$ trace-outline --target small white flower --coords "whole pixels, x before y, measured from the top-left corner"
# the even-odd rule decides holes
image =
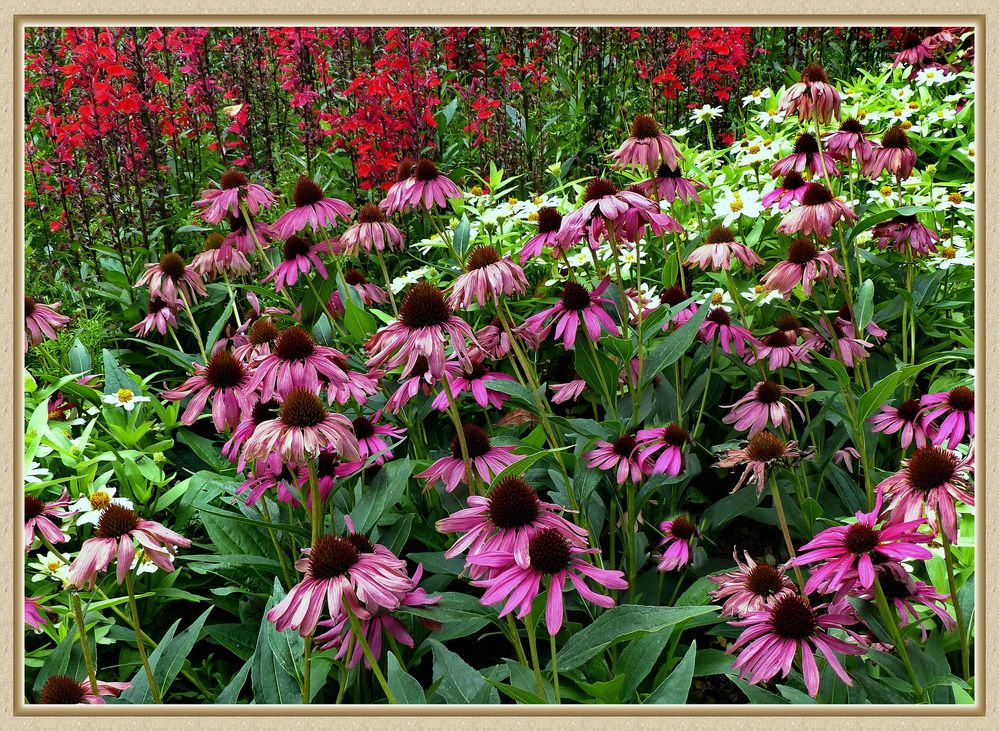
[[[25,467],[24,476],[24,480],[25,484],[37,483],[50,480],[53,476],[51,472],[43,467],[37,461],[32,461]]]
[[[765,88],[761,90],[754,90],[748,95],[742,98],[742,104],[744,107],[753,104],[758,104],[767,99],[771,98],[772,92],[770,88]]]
[[[115,497],[116,488],[105,486],[85,496],[81,496],[70,508],[79,513],[76,520],[76,525],[91,524],[96,525],[99,521],[102,512],[111,504],[115,504],[130,510],[134,507],[132,502],[125,498]]]
[[[754,121],[762,127],[766,127],[772,123],[780,123],[784,121],[784,117],[777,112],[779,111],[775,108],[757,112],[754,116]]]
[[[681,127],[671,131],[670,136],[677,138],[681,138],[687,136],[689,133],[689,129],[686,127]]]
[[[743,189],[739,191],[728,191],[723,193],[714,201],[713,208],[715,215],[723,218],[724,225],[729,226],[743,216],[755,219],[765,210],[760,200],[761,196],[759,192],[751,189]]]
[[[975,143],[976,142],[972,141],[964,148],[961,150],[973,163],[975,160]]]
[[[134,410],[136,404],[150,401],[150,398],[141,395],[137,395],[127,388],[121,388],[117,392],[102,396],[102,402],[124,409],[129,412]]]
[[[713,290],[711,296],[711,302],[712,306],[724,308],[727,312],[732,310],[733,300],[728,290],[724,288],[718,287]]]
[[[957,76],[938,68],[927,68],[921,70],[916,77],[916,84],[920,86],[935,86],[944,84],[955,80]]]
[[[719,117],[723,111],[723,107],[717,107],[706,104],[699,108],[692,110],[690,114],[691,120],[696,123],[707,123],[712,119]]]
[[[54,580],[65,584],[68,580],[70,564],[61,560],[54,552],[50,551],[44,555],[36,554],[36,560],[32,563],[28,564],[28,569],[35,572],[31,579],[34,581]],[[71,554],[65,552],[63,555],[68,561],[71,557]]]
[[[878,188],[874,188],[868,191],[868,197],[869,201],[889,205],[893,207],[897,205],[898,201],[898,194],[897,189],[889,185],[884,185]]]
[[[966,243],[962,237],[954,236],[949,241],[938,245],[938,255],[929,259],[930,265],[940,269],[947,269],[953,266],[974,266],[974,252],[968,249]]]
[[[960,191],[950,191],[952,192],[943,191],[941,197],[937,199],[936,210],[974,210],[975,206],[974,201],[966,200]]]
[[[646,312],[657,309],[661,305],[661,300],[656,292],[656,288],[650,285],[646,282],[642,282],[637,292],[632,287],[628,291],[628,295],[626,299],[632,321],[637,321],[639,305],[640,300],[642,303],[643,318]]]
[[[961,194],[966,198],[973,198],[975,194],[975,182],[969,182],[961,185],[958,189]]]
[[[904,104],[914,93],[914,89],[908,86],[900,86],[902,87],[897,87],[890,90],[890,95],[896,100]]]
[[[761,283],[745,291],[741,292],[741,296],[745,299],[759,306],[778,300],[783,300],[783,297],[778,290],[766,289]]]
[[[399,277],[394,278],[390,285],[393,293],[398,293],[407,288],[425,279],[430,267],[424,266],[410,271]]]

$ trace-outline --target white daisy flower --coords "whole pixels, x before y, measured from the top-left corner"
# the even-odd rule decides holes
[[[938,245],[938,256],[933,257],[928,260],[929,264],[940,269],[947,269],[953,266],[974,266],[974,251],[967,248],[967,244],[963,237],[955,235],[945,243]]]
[[[25,468],[24,473],[24,480],[25,484],[29,484],[43,482],[52,479],[53,475],[49,470],[41,466],[39,462],[35,461],[31,461]]]
[[[897,189],[889,185],[884,185],[878,188],[874,188],[868,191],[868,201],[873,202],[880,203],[894,207],[898,202],[898,194]]]
[[[944,84],[955,80],[957,76],[938,68],[926,68],[918,72],[915,81],[918,86],[935,86]]]
[[[765,288],[762,284],[758,284],[753,287],[740,293],[744,299],[759,306],[778,300],[783,300],[783,297],[779,291]]]
[[[114,504],[130,510],[134,507],[132,502],[125,498],[115,497],[117,488],[106,486],[98,489],[85,496],[81,496],[70,508],[79,513],[76,520],[76,525],[91,524],[96,525],[102,513],[109,505]]]
[[[128,388],[120,388],[117,392],[110,394],[105,394],[102,398],[102,402],[124,409],[129,412],[133,411],[136,405],[143,402],[149,402],[151,398],[136,394]]]
[[[784,121],[784,117],[778,113],[777,108],[760,111],[754,115],[754,121],[762,127],[766,127],[772,123],[780,123]]]
[[[890,89],[890,95],[897,101],[903,103],[907,102],[910,97],[914,94],[914,89],[908,86],[901,86]]]
[[[678,138],[687,136],[689,133],[689,129],[686,127],[680,127],[680,128],[672,130],[670,134],[671,137]]]
[[[35,572],[31,580],[38,582],[48,580],[53,580],[65,584],[68,580],[71,554],[67,553],[62,554],[67,561],[63,561],[53,551],[49,551],[45,554],[37,554],[34,562],[27,565],[28,569]]]
[[[950,192],[944,191],[942,195],[937,201],[935,208],[937,210],[969,210],[974,211],[975,205],[973,201],[967,200],[961,192],[955,190]]]
[[[715,307],[721,307],[730,312],[734,303],[728,290],[724,288],[718,287],[712,291],[711,298],[711,304]]]
[[[421,281],[427,279],[427,275],[431,267],[424,266],[408,272],[401,276],[394,278],[390,285],[393,293],[398,293],[407,288]]]
[[[723,112],[723,108],[706,104],[699,108],[692,110],[690,114],[691,120],[696,123],[707,123],[712,119],[719,117]]]
[[[750,94],[742,98],[742,104],[744,107],[753,104],[758,104],[767,99],[772,98],[772,92],[770,88],[753,90]]]
[[[750,189],[743,189],[738,191],[727,191],[715,199],[713,206],[713,210],[716,216],[722,217],[724,226],[730,226],[743,216],[754,219],[758,217],[765,209],[760,201],[761,195],[758,191]]]

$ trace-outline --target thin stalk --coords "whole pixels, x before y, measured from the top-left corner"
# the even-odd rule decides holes
[[[204,342],[202,338],[200,330],[194,317],[189,304],[183,291],[178,288],[178,293],[183,307],[191,323],[194,334],[204,363],[207,364],[208,360],[206,353]]]
[[[959,604],[953,562],[952,545],[941,525],[940,534],[944,550],[945,563],[947,572],[948,584],[952,602],[955,610],[955,617],[957,625],[957,629],[960,639],[962,666],[962,673],[965,681],[970,682],[971,677],[970,670],[970,651],[963,611]]]
[[[346,612],[352,628],[352,633],[359,643],[368,662],[390,704],[396,704],[397,700],[389,687],[387,682],[372,652],[364,635],[359,621],[346,601],[343,605]]]
[[[71,594],[71,602],[80,642],[81,650],[86,668],[92,693],[96,696],[99,695],[97,681],[96,668],[90,650],[83,613],[78,592],[74,590]]]
[[[399,314],[397,306],[391,286],[391,282],[388,273],[387,267],[384,260],[383,254],[381,250],[376,249],[377,258],[379,262],[385,284],[386,290],[388,294],[394,316],[398,317]]]
[[[507,623],[510,629],[511,641],[520,663],[526,667],[530,666],[529,665],[518,630],[512,613],[506,615]]]
[[[778,516],[783,535],[790,559],[794,559],[796,554],[790,534],[787,521],[775,476],[771,472],[769,479],[774,506]],[[799,566],[794,566],[793,570],[803,598],[807,601],[807,594],[805,590],[805,585]]]
[[[559,680],[559,676],[557,664],[557,658],[555,638],[555,634],[550,634],[550,650],[553,675],[554,696],[556,704],[560,704],[561,702]]]
[[[525,617],[525,623],[528,633],[528,639],[531,656],[531,662],[534,672],[538,696],[544,699],[544,690],[537,647],[536,636],[536,624],[531,613]]]
[[[887,631],[891,634],[893,641],[911,682],[914,693],[914,698],[918,702],[922,699],[923,691],[910,660],[904,641],[879,580],[875,571],[874,587],[876,603]]]
[[[448,379],[446,372],[441,379],[442,386],[448,401],[448,412],[455,427],[456,433],[462,455],[466,477],[471,494],[475,494],[475,480],[464,432],[457,407]]]
[[[708,369],[705,378],[705,382],[697,417],[693,430],[690,432],[692,437],[696,439],[697,431],[701,422],[706,403],[706,399],[708,392],[715,358],[718,339],[713,337],[710,353]]]
[[[157,704],[163,704],[147,655],[139,618],[135,596],[133,578],[130,570],[126,574],[126,586],[128,594],[133,627],[135,632],[137,648],[144,668],[153,702]]]

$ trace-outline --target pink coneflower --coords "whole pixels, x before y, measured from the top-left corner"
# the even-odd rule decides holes
[[[245,389],[250,392],[259,390],[261,399],[269,401],[275,394],[285,395],[295,388],[303,388],[316,393],[323,384],[329,389],[341,386],[350,379],[341,364],[345,362],[344,354],[332,348],[320,345],[301,327],[292,326],[281,331],[270,352],[257,363],[256,368]]]
[[[615,471],[617,484],[622,485],[629,480],[636,484],[642,481],[645,474],[651,472],[651,464],[649,460],[641,458],[636,448],[638,444],[634,435],[625,434],[613,442],[597,441],[594,449],[584,454],[584,458],[588,460],[587,467],[609,471]]]
[[[716,337],[722,349],[728,355],[734,349],[739,356],[743,356],[746,350],[746,342],[751,341],[752,337],[748,330],[732,322],[730,314],[724,307],[719,306],[711,308],[700,327],[698,335],[702,341],[707,343]]]
[[[833,319],[831,331],[825,320],[819,323],[822,329],[830,339],[833,357],[839,360],[847,366],[851,368],[868,357],[868,350],[875,345],[871,342],[859,339],[854,335],[852,325],[845,326],[839,318]]]
[[[631,134],[619,148],[607,156],[615,160],[614,168],[635,167],[654,170],[661,162],[671,168],[676,168],[678,159],[684,159],[671,137],[661,131],[655,119],[647,114],[639,114],[634,118],[631,130]]]
[[[338,479],[355,473],[363,469],[365,463],[362,458],[351,462],[341,462],[339,453],[334,449],[325,449],[319,452],[314,464],[315,475],[321,503],[324,504],[329,494],[333,489]],[[312,502],[312,495],[308,493],[309,479],[309,470],[307,465],[302,465],[290,474],[290,482],[296,484],[299,494],[306,497],[305,503],[311,508]],[[278,500],[284,502],[290,502],[293,506],[298,507],[300,503],[291,492],[287,490],[287,497],[283,496],[283,491],[279,485]],[[345,520],[350,521],[349,515]]]
[[[721,613],[731,616],[743,617],[752,612],[759,612],[785,594],[796,592],[794,583],[784,572],[784,566],[776,567],[766,563],[756,563],[748,552],[744,552],[745,564],[739,560],[737,552],[733,551],[733,555],[737,569],[707,578],[720,586],[715,589],[708,594],[716,601],[724,600]]]
[[[663,572],[678,570],[691,562],[692,558],[691,544],[697,533],[696,527],[687,517],[680,515],[672,520],[662,522],[658,528],[664,536],[658,547],[662,550],[657,570]]]
[[[167,301],[157,296],[150,299],[146,316],[128,330],[131,332],[135,332],[142,337],[146,337],[155,330],[163,336],[167,334],[168,327],[177,328],[175,309],[180,303],[175,301],[172,305]]]
[[[186,264],[181,256],[173,251],[162,256],[158,263],[147,264],[145,271],[135,286],[148,286],[151,298],[158,297],[169,302],[177,301],[182,295],[189,306],[193,306],[196,301],[196,295],[206,295],[207,291],[204,286],[201,276]]]
[[[240,211],[240,202],[245,201],[249,214],[254,215],[262,208],[270,208],[275,202],[275,196],[261,185],[250,182],[245,173],[236,169],[231,169],[222,175],[219,188],[203,190],[200,199],[193,204],[204,209],[200,214],[203,219],[210,223],[216,224],[225,219],[227,215],[237,216]]]
[[[949,449],[954,450],[967,434],[973,439],[975,435],[975,392],[966,386],[958,386],[951,391],[921,396],[920,403],[924,410],[924,422],[936,428],[931,439],[936,446],[946,444]],[[944,416],[939,426],[935,427],[935,421]]]
[[[26,554],[34,541],[36,529],[50,543],[60,543],[68,540],[68,536],[63,533],[53,518],[60,520],[71,515],[71,511],[63,510],[70,504],[68,493],[64,488],[61,496],[57,500],[46,502],[34,495],[24,494],[24,540]]]
[[[560,514],[565,509],[556,504],[541,501],[535,489],[521,477],[509,476],[493,485],[487,497],[469,496],[466,501],[468,506],[436,522],[436,529],[442,533],[462,533],[457,541],[445,554],[445,558],[452,558],[468,551],[470,557],[487,551],[511,553],[516,563],[524,568],[530,566],[529,539],[545,528],[557,530],[573,545],[583,548],[587,545],[587,533],[584,529],[571,523]],[[490,573],[485,569],[471,564],[470,576],[474,579]]]
[[[650,470],[650,474],[665,474],[671,477],[677,476],[683,467],[683,450],[689,441],[689,434],[677,423],[671,423],[664,427],[639,430],[636,435],[638,454],[640,460],[644,463],[651,460],[653,456],[658,455]]]
[[[636,208],[655,213],[658,207],[642,194],[632,191],[621,191],[611,182],[603,178],[593,178],[587,185],[580,208],[563,217],[559,238],[562,248],[567,248],[575,243],[588,231],[591,246],[595,246],[599,242],[605,221],[614,222],[632,208]],[[590,224],[594,222],[600,224],[594,229]]]
[[[343,414],[329,412],[317,395],[306,388],[296,388],[285,394],[276,418],[260,423],[244,445],[243,454],[246,460],[263,458],[274,452],[279,453],[283,461],[298,464],[305,464],[309,458],[314,457],[324,448],[331,447],[346,459],[355,460],[359,457],[358,444],[350,422]]]
[[[395,225],[387,221],[382,211],[376,204],[367,203],[362,206],[357,215],[356,221],[341,234],[339,241],[345,254],[356,256],[361,249],[369,256],[373,251],[382,252],[387,249],[401,251],[404,247],[402,233]]]
[[[398,165],[396,173],[396,180],[389,188],[384,199],[378,204],[380,209],[387,215],[391,215],[403,209],[402,201],[405,193],[413,182],[412,176],[415,165],[415,161],[410,158],[404,158]]]
[[[844,446],[833,453],[832,463],[842,466],[849,473],[853,474],[854,461],[859,459],[859,453],[854,447],[848,446]]]
[[[901,469],[881,482],[877,489],[884,489],[886,498],[890,499],[889,510],[892,515],[892,521],[911,521],[925,516],[933,530],[941,529],[952,543],[956,543],[958,538],[958,527],[955,501],[959,500],[970,506],[974,506],[973,489],[967,475],[974,467],[974,457],[970,454],[964,458],[953,452],[938,446],[918,447],[909,458],[903,462]]]
[[[393,611],[398,608],[403,598],[412,587],[403,561],[384,551],[361,551],[346,537],[327,535],[318,539],[315,545],[302,551],[305,557],[295,562],[295,569],[305,574],[304,578],[289,591],[285,598],[268,612],[267,620],[275,623],[276,630],[281,632],[287,629],[298,630],[302,638],[312,634],[324,608],[328,608],[329,615],[335,619],[345,616],[347,609],[359,619],[368,619],[379,610]]]
[[[788,366],[792,363],[807,363],[811,361],[811,357],[806,346],[798,343],[796,334],[792,331],[786,331],[778,329],[753,341],[755,352],[747,352],[746,359],[747,364],[752,365],[759,361],[767,361],[769,370],[775,371]]]
[[[443,374],[445,359],[445,345],[449,340],[457,358],[468,358],[469,353],[465,338],[475,343],[474,336],[468,324],[453,314],[442,293],[435,285],[421,281],[410,288],[400,306],[398,319],[378,330],[364,346],[370,355],[367,363],[369,367],[390,370],[402,366],[404,377],[410,374],[420,356],[426,357],[431,376],[439,377]]]
[[[915,579],[899,563],[886,563],[877,567],[878,581],[885,596],[893,605],[898,615],[898,627],[903,628],[916,621],[920,627],[923,641],[927,639],[926,621],[920,617],[915,605],[922,605],[934,613],[940,620],[946,629],[951,630],[956,629],[956,622],[946,610],[946,603],[950,597],[936,591],[933,587]],[[874,602],[875,597],[873,591],[860,593],[861,597]]]
[[[369,417],[361,415],[352,421],[353,429],[358,442],[359,459],[366,463],[368,459],[373,458],[371,464],[376,465],[381,465],[394,456],[386,441],[386,437],[397,439],[402,438],[407,430],[403,428],[380,422],[383,410],[379,410]]]
[[[500,618],[517,609],[517,618],[525,618],[531,611],[533,602],[540,592],[543,578],[550,581],[545,617],[546,626],[550,635],[556,635],[562,626],[564,612],[563,595],[568,579],[581,597],[605,609],[614,606],[614,600],[609,596],[598,594],[588,587],[585,580],[589,578],[605,588],[622,590],[628,587],[622,572],[596,568],[585,559],[586,554],[597,553],[599,549],[585,549],[572,545],[557,528],[544,528],[531,537],[528,543],[529,566],[521,566],[515,561],[511,552],[484,552],[468,558],[470,564],[494,570],[490,578],[474,581],[472,585],[487,588],[480,601],[486,606],[506,600]]]
[[[790,566],[804,566],[819,563],[823,565],[812,569],[804,588],[808,595],[816,591],[827,593],[851,591],[858,586],[864,589],[871,589],[875,578],[875,562],[894,561],[898,562],[908,559],[927,560],[934,556],[930,550],[918,544],[930,542],[931,536],[917,531],[925,522],[922,518],[901,522],[894,522],[879,528],[878,523],[882,522],[883,491],[879,486],[874,508],[870,513],[856,512],[857,523],[846,526],[833,526],[822,531],[800,548],[797,556],[789,561]]]
[[[49,704],[66,705],[87,704],[91,705],[105,704],[104,696],[117,697],[125,690],[132,686],[127,682],[109,682],[97,681],[97,694],[94,694],[89,678],[79,682],[72,677],[64,675],[50,675],[41,689],[39,700],[39,704]]]
[[[270,355],[281,333],[279,329],[269,317],[262,317],[254,320],[245,330],[245,342],[233,348],[233,355],[246,365],[252,368],[260,361]]]
[[[297,484],[301,481],[294,465],[284,465],[279,455],[275,452],[264,458],[256,460],[246,477],[235,490],[236,496],[244,496],[245,505],[252,506],[267,492],[274,491],[279,502],[286,503],[298,503],[288,488],[289,483]],[[307,469],[304,481],[308,481]]]
[[[93,588],[96,584],[97,574],[106,570],[110,563],[117,556],[116,578],[119,585],[124,581],[135,557],[135,540],[139,542],[143,554],[165,572],[172,572],[174,568],[172,559],[178,547],[187,547],[191,545],[190,540],[156,522],[140,518],[134,511],[112,502],[102,511],[93,537],[86,540],[69,568],[69,583],[79,588]]]
[[[518,461],[519,457],[513,453],[514,446],[493,446],[486,432],[479,427],[471,424],[462,424],[464,438],[472,471],[478,474],[484,483],[488,483],[505,468]],[[456,434],[450,443],[450,455],[440,458],[427,469],[415,476],[427,480],[426,487],[429,488],[439,480],[444,483],[446,492],[450,493],[462,482],[469,483],[473,476],[466,473],[460,442]]]
[[[580,397],[587,387],[586,381],[580,378],[576,378],[566,383],[548,383],[553,395],[550,402],[560,404],[569,401],[575,401]]]
[[[323,279],[328,278],[328,273],[318,254],[327,250],[326,244],[322,243],[314,244],[299,236],[293,235],[286,240],[283,246],[283,259],[262,281],[267,282],[276,278],[276,291],[280,292],[285,285],[292,286],[297,283],[300,274],[308,274],[314,267]]]
[[[266,247],[267,243],[274,237],[274,233],[269,225],[259,221],[254,221],[252,232],[241,215],[228,217],[230,233],[225,236],[223,243],[224,247],[234,248],[244,254],[251,255],[256,251],[256,243],[254,239],[254,233],[262,248]]]
[[[745,482],[755,483],[758,495],[762,495],[767,480],[767,470],[781,463],[804,456],[794,441],[786,442],[770,431],[762,431],[749,438],[745,447],[728,450],[715,465],[720,468],[732,468],[745,465],[744,470],[732,492],[739,490]]]
[[[915,67],[919,67],[925,61],[931,60],[933,56],[932,50],[917,33],[909,31],[902,37],[901,46],[902,50],[896,53],[892,66],[892,70],[901,64],[905,64]]]
[[[911,174],[917,159],[916,151],[911,148],[908,136],[901,126],[895,125],[886,131],[882,137],[881,145],[875,149],[864,165],[862,171],[865,176],[876,179],[886,170],[893,175],[900,181],[908,178]]]
[[[791,206],[792,202],[801,203],[808,184],[799,173],[793,171],[786,174],[780,186],[763,196],[761,202],[764,207],[769,208],[776,205],[780,211]]]
[[[760,432],[770,424],[774,429],[781,428],[787,430],[791,424],[790,413],[786,405],[790,403],[803,419],[804,415],[799,406],[787,396],[807,396],[815,389],[811,386],[804,388],[792,389],[770,380],[766,380],[756,384],[750,391],[732,405],[723,407],[733,410],[722,419],[722,423],[731,424],[738,431],[749,430],[750,437]]]
[[[792,235],[799,232],[805,234],[813,233],[823,238],[829,238],[833,225],[842,220],[849,223],[857,220],[857,216],[849,206],[834,196],[830,190],[822,184],[813,182],[808,185],[802,198],[800,206],[794,207],[786,214],[777,228],[777,232]]]
[[[419,356],[410,372],[408,377],[404,378],[392,392],[385,405],[385,409],[391,413],[398,413],[402,407],[420,392],[428,396],[434,393],[433,385],[438,381],[429,370],[429,364],[425,356]]]
[[[805,67],[798,82],[790,86],[779,99],[778,111],[788,116],[797,113],[801,122],[816,120],[821,124],[828,124],[833,117],[840,120],[841,95],[829,82],[828,78],[822,67],[816,64]]]
[[[559,233],[563,217],[554,207],[543,206],[538,211],[538,231],[523,247],[519,255],[519,261],[522,266],[528,259],[540,255],[544,247],[552,248],[557,256],[563,251],[559,238]]]
[[[48,305],[37,302],[31,297],[25,295],[24,300],[25,332],[24,350],[27,352],[29,338],[32,345],[38,345],[44,337],[53,340],[58,339],[55,329],[63,327],[70,322],[70,318],[58,313],[57,309],[62,304],[58,302]]]
[[[447,207],[449,199],[462,199],[462,193],[455,183],[441,172],[432,161],[426,158],[421,158],[412,169],[412,176],[408,184],[399,189],[397,201],[389,207],[389,214],[395,210],[407,210],[420,207],[430,210],[437,206],[443,208]]]
[[[219,432],[231,430],[239,423],[245,402],[245,392],[250,377],[243,364],[229,351],[221,350],[211,356],[205,367],[195,362],[193,375],[179,387],[162,391],[162,397],[168,400],[177,401],[190,396],[190,400],[181,418],[181,422],[187,425],[193,424],[201,414],[207,402],[211,399],[213,425]]]
[[[525,293],[527,286],[527,281],[522,268],[508,257],[501,257],[492,246],[480,245],[472,249],[465,265],[466,271],[460,275],[452,286],[452,291],[448,299],[449,306],[455,309],[468,309],[473,301],[483,308],[487,300],[491,300],[495,306],[499,307],[500,297]]]
[[[475,338],[478,344],[478,350],[485,357],[496,359],[503,358],[512,351],[512,344],[500,318],[496,316],[487,324],[475,332]]]
[[[365,306],[385,303],[388,299],[386,291],[380,286],[370,283],[361,271],[355,268],[350,268],[343,272],[343,281],[355,290]],[[335,290],[330,296],[327,302],[327,307],[336,318],[345,315],[345,308],[339,290]]]
[[[929,443],[928,428],[919,399],[908,399],[895,407],[885,404],[881,406],[879,413],[869,418],[868,422],[872,425],[871,431],[875,433],[895,434],[901,431],[901,445],[906,450],[914,441],[917,447],[924,447]]]
[[[355,668],[363,659],[365,667],[371,670],[371,665],[360,643],[354,641],[353,630],[349,618],[342,614],[336,618],[319,621],[318,626],[327,630],[315,636],[315,642],[321,650],[338,649],[335,659],[346,662],[347,669]],[[359,621],[362,633],[375,661],[380,658],[384,634],[387,633],[398,642],[410,648],[414,648],[414,640],[401,622],[384,608],[379,608],[372,612],[370,617]],[[417,607],[433,606],[441,600],[441,596],[428,596],[424,589],[417,586],[422,577],[423,568],[421,563],[410,581],[411,588],[405,592],[400,601],[400,606]],[[440,623],[421,617],[420,621],[430,629],[440,629]],[[352,648],[351,656],[347,659],[347,653]]]
[[[604,330],[615,336],[619,335],[618,327],[602,305],[612,304],[610,300],[601,296],[610,284],[610,278],[606,278],[592,291],[588,291],[584,286],[574,281],[565,281],[562,294],[558,302],[550,308],[530,317],[517,329],[534,333],[539,340],[544,340],[555,326],[555,339],[563,338],[566,349],[571,349],[574,345],[578,328],[582,322],[589,340],[595,343]]]
[[[792,154],[783,158],[772,166],[771,175],[775,178],[782,175],[786,176],[793,172],[800,174],[807,171],[815,178],[827,175],[834,177],[841,174],[834,157],[829,152],[821,152],[816,138],[811,133],[803,133],[796,138]]]
[[[730,270],[733,254],[748,270],[764,261],[747,246],[734,241],[735,236],[731,229],[721,225],[712,228],[708,233],[705,239],[705,243],[697,248],[686,258],[685,265],[697,265],[702,270],[712,269],[716,271],[722,269],[726,271]]]
[[[668,306],[672,309],[691,299],[691,293],[681,285],[677,284],[663,289],[659,295],[661,303]],[[698,312],[699,307],[696,302],[691,302],[689,305],[678,311],[668,320],[664,324],[662,330],[668,330],[673,325],[681,325],[689,320],[692,316]]]
[[[773,267],[761,280],[764,287],[771,290],[776,290],[786,297],[800,284],[806,297],[811,295],[814,282],[832,278],[843,278],[843,270],[837,262],[832,249],[819,250],[815,244],[806,238],[797,238],[789,245],[786,259]]]
[[[838,130],[825,135],[826,148],[833,157],[848,163],[855,157],[862,166],[869,159],[875,148],[870,141],[863,125],[856,119],[851,117],[844,121]]]
[[[488,383],[496,381],[516,381],[506,373],[491,370],[484,365],[482,357],[477,357],[465,362],[448,362],[445,366],[445,375],[452,395],[456,398],[460,393],[471,392],[477,404],[482,408],[491,407],[502,410],[503,403],[509,398],[508,394],[490,388]],[[442,389],[432,403],[432,407],[440,411],[446,411],[449,403],[446,390]]]
[[[703,183],[684,177],[678,166],[670,166],[661,162],[653,178],[637,183],[638,190],[649,199],[654,197],[672,204],[677,199],[684,203],[691,201],[701,202],[696,189],[708,187]]]
[[[239,460],[238,471],[242,471],[245,465],[245,459],[241,454],[242,447],[253,434],[258,426],[263,423],[276,418],[280,405],[276,400],[261,401],[254,395],[247,395],[243,402],[243,409],[239,422],[233,430],[231,437],[224,445],[221,451],[223,455],[232,462]]]
[[[921,223],[915,215],[896,215],[893,219],[876,224],[872,230],[872,237],[878,248],[883,250],[891,247],[900,254],[906,254],[910,251],[914,254],[931,255],[937,253],[936,245],[940,238],[938,234]]]
[[[37,632],[45,624],[49,621],[45,609],[39,604],[43,597],[30,597],[24,596],[24,622],[26,626],[30,627]]]
[[[852,685],[852,681],[838,660],[835,653],[859,655],[865,653],[865,648],[849,643],[828,633],[832,629],[843,630],[845,625],[855,624],[855,618],[844,614],[822,613],[823,605],[811,607],[797,594],[785,593],[761,610],[748,613],[744,619],[730,622],[732,625],[746,628],[727,652],[732,652],[744,647],[732,667],[739,671],[739,677],[753,683],[768,681],[779,673],[786,678],[797,654],[800,658],[806,689],[813,698],[818,692],[820,678],[813,650],[821,652],[837,676],[848,685]]]
[[[654,235],[659,236],[665,233],[684,233],[684,227],[670,215],[660,210],[654,203],[652,208],[631,207],[614,221],[615,235],[620,239],[633,243],[640,241],[646,234],[646,225],[648,225]],[[644,196],[638,185],[632,185],[626,190]],[[593,246],[593,238],[590,245]]]
[[[351,206],[341,200],[327,197],[321,187],[305,174],[298,178],[293,194],[294,207],[278,218],[271,227],[277,239],[288,239],[309,225],[314,234],[320,227],[334,227],[338,218],[349,218],[353,213]]]

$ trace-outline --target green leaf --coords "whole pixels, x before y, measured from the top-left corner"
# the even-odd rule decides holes
[[[139,384],[120,367],[114,355],[107,349],[103,349],[102,353],[105,375],[104,394],[111,394],[115,393],[121,389],[127,389],[136,394],[140,394],[142,392]]]
[[[557,655],[559,671],[567,671],[577,668],[609,646],[647,634],[661,631],[686,620],[715,611],[717,607],[666,607],[631,605],[621,605],[608,610],[589,625],[570,637]]]
[[[463,256],[469,245],[470,235],[470,222],[467,216],[463,215],[461,220],[456,226],[453,237],[453,243],[455,250],[459,256]]]
[[[858,332],[864,333],[865,329],[872,319],[874,306],[873,300],[874,290],[874,285],[872,279],[866,279],[858,290],[854,307],[854,314],[856,321]]]
[[[273,592],[264,609],[257,638],[256,651],[251,661],[251,685],[255,704],[301,704],[302,692],[298,679],[287,671],[286,666],[276,660],[273,650],[273,636],[279,634],[274,628],[274,624],[267,620],[267,613],[284,598],[285,593],[276,577],[273,584]]]
[[[706,300],[691,318],[672,333],[656,348],[649,355],[644,365],[642,383],[643,387],[647,387],[660,372],[680,359],[693,342],[701,325],[711,308],[710,300]]]
[[[238,622],[211,625],[205,628],[207,636],[220,644],[241,659],[246,661],[252,658],[256,647],[256,632],[253,627]]]
[[[135,338],[129,338],[128,341],[142,344],[146,348],[166,358],[186,371],[190,370],[197,359],[195,356],[187,354],[172,348],[148,341]]]
[[[459,656],[434,639],[428,640],[433,652],[433,682],[437,685],[436,694],[448,704],[499,703],[498,692],[489,685],[480,673],[469,665]]]
[[[239,671],[217,697],[215,703],[219,705],[236,703],[239,695],[245,685],[247,677],[252,665],[252,660],[247,660]]]
[[[418,681],[403,670],[394,653],[389,651],[387,662],[387,681],[390,689],[398,702],[406,704],[426,704],[426,699],[424,690]]]
[[[875,413],[880,406],[887,402],[898,386],[913,377],[926,367],[940,362],[957,359],[954,355],[949,354],[930,359],[924,362],[900,368],[872,385],[870,389],[861,396],[859,402],[860,419],[865,420]]]
[[[165,698],[169,687],[180,672],[185,661],[198,639],[205,620],[214,607],[210,607],[181,634],[173,636],[181,620],[176,621],[168,632],[168,639],[164,638],[148,658],[161,698]],[[131,681],[133,686],[120,695],[123,702],[133,704],[147,704],[152,702],[152,695],[144,669],[140,667]]]
[[[516,702],[522,704],[530,705],[545,704],[546,701],[535,694],[520,688],[493,680],[489,678],[484,678],[485,681]]]
[[[77,336],[68,352],[68,358],[70,369],[73,373],[85,373],[89,371],[92,365],[90,353]]]
[[[205,343],[205,351],[210,354],[212,349],[218,340],[221,332],[231,315],[233,310],[233,303],[231,299],[226,305],[222,313],[213,325],[209,331]]]
[[[363,533],[369,532],[388,509],[394,506],[404,494],[415,464],[406,457],[388,462],[375,478],[372,485],[366,489],[351,515],[357,531]]]
[[[705,523],[713,529],[717,530],[736,517],[743,515],[760,503],[762,496],[758,495],[754,486],[745,486],[739,490],[721,499],[709,506],[702,516]]]
[[[671,635],[671,630],[664,631],[639,637],[629,643],[618,659],[615,668],[624,668],[624,682],[621,692],[622,701],[627,702],[631,699],[641,683],[648,675],[657,662]]]
[[[696,640],[690,646],[684,656],[670,674],[645,700],[644,704],[685,704],[693,678],[696,654]]]

